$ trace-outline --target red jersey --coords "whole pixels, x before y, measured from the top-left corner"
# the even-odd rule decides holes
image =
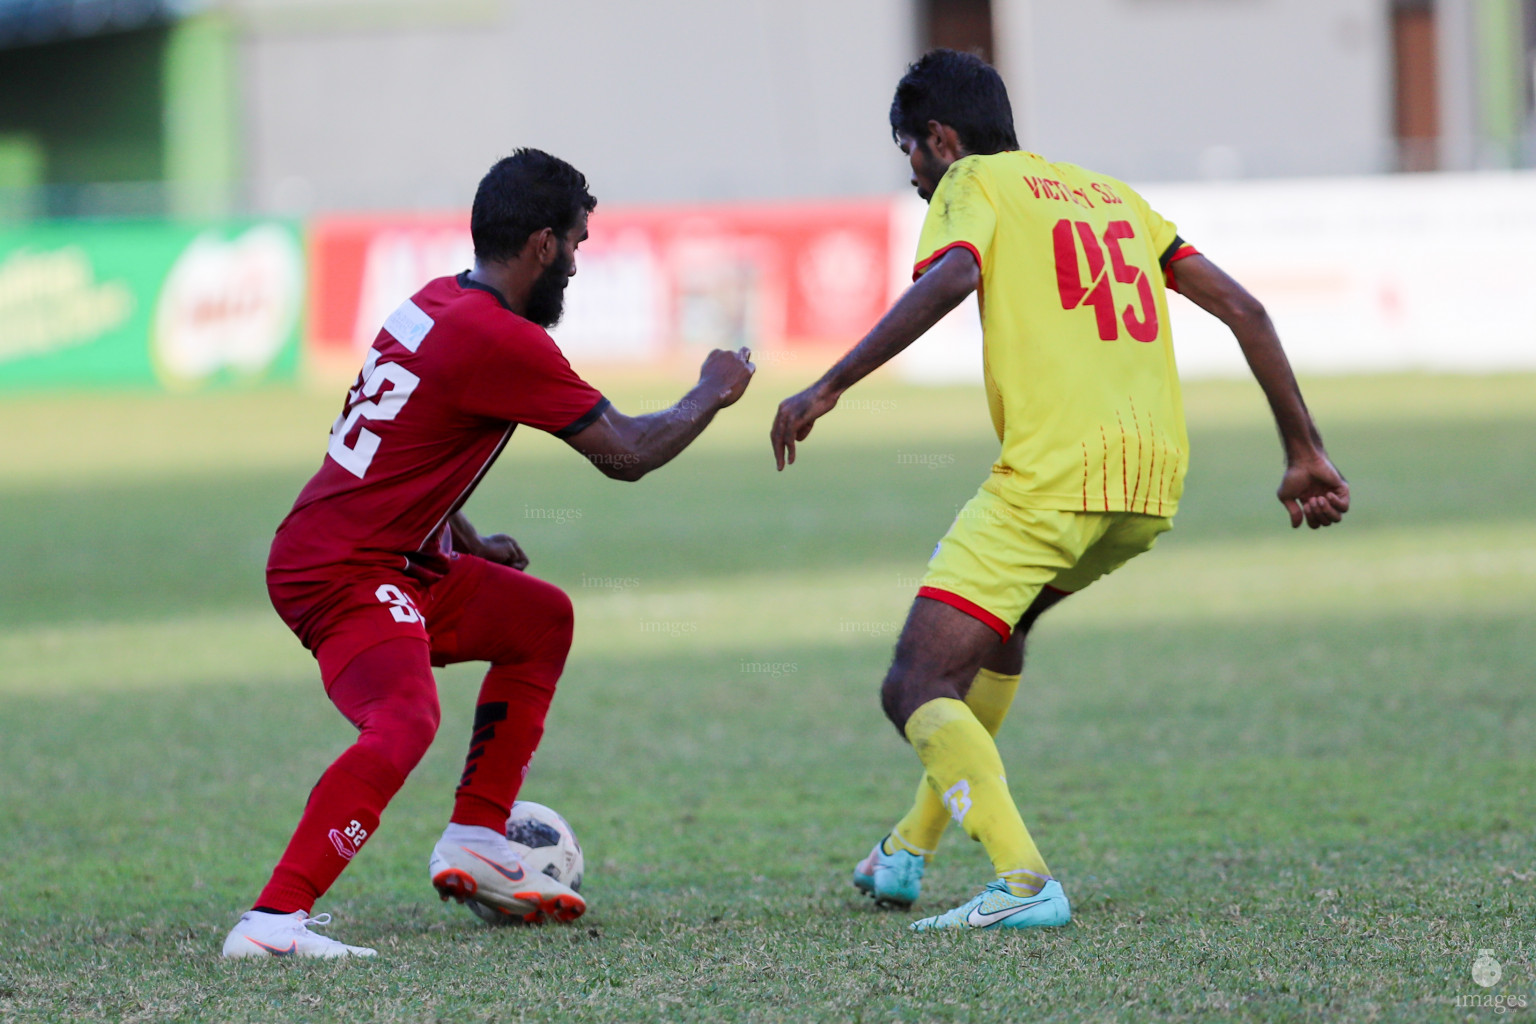
[[[520,423],[567,438],[599,419],[609,402],[576,374],[546,331],[511,311],[496,290],[470,280],[467,273],[430,282],[386,319],[332,429],[326,458],[278,529],[268,560],[268,578],[318,580],[334,576],[330,569],[342,567],[387,568],[433,579],[445,569],[447,518],[465,502]]]

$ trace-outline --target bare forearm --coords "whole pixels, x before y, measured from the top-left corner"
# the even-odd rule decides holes
[[[806,439],[817,419],[831,411],[846,390],[905,349],[980,285],[981,275],[977,260],[969,249],[954,248],[943,256],[908,290],[866,336],[814,384],[781,403],[769,436],[779,471],[795,461],[797,443]]]
[[[643,475],[670,462],[693,442],[709,424],[719,410],[718,396],[701,384],[695,387],[670,408],[631,419],[633,433],[629,439],[635,470]]]
[[[867,335],[817,381],[817,385],[838,395],[867,376],[908,347],[974,291],[979,281],[979,270],[968,250],[952,250],[910,288],[901,297]]]
[[[1197,254],[1173,263],[1171,271],[1181,292],[1203,309],[1220,319],[1233,333],[1254,376],[1266,395],[1281,437],[1288,465],[1275,495],[1288,511],[1293,529],[1305,522],[1314,529],[1340,522],[1350,506],[1349,486],[1327,455],[1270,318],[1260,302],[1205,257]]]
[[[478,549],[480,537],[478,533],[462,511],[456,511],[450,517],[448,521],[452,543],[455,550],[473,554]]]
[[[565,440],[610,478],[633,481],[670,462],[701,434],[719,411],[738,401],[755,371],[747,348],[734,351],[714,350],[705,358],[698,383],[674,405],[660,412],[629,418],[610,406],[598,420]]]
[[[907,302],[910,291],[877,324],[861,341],[824,374],[818,383],[836,393],[842,393],[906,349],[953,307],[940,308],[934,303]]]
[[[1224,320],[1239,344],[1254,377],[1266,395],[1288,458],[1322,447],[1322,440],[1305,402],[1272,322],[1261,306]]]
[[[1265,393],[1275,419],[1288,459],[1322,448],[1321,439],[1308,411],[1274,326],[1262,304],[1222,270],[1202,255],[1196,255],[1172,264],[1180,292],[1204,310],[1221,320],[1234,335],[1255,378]]]

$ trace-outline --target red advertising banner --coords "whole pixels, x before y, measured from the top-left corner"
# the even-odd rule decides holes
[[[309,295],[311,299],[306,351],[311,371],[323,377],[349,378],[356,373],[363,352],[369,347],[383,322],[396,307],[431,279],[471,267],[474,260],[466,213],[434,216],[330,216],[318,218],[310,224]]]
[[[749,345],[766,353],[851,343],[876,321],[890,300],[894,203],[884,198],[843,202],[646,208],[601,207],[594,213],[567,298],[567,313],[554,335],[570,357],[654,362],[718,347]],[[429,279],[468,268],[474,262],[466,213],[434,216],[326,217],[311,225],[309,354],[313,368],[347,377],[389,313]]]

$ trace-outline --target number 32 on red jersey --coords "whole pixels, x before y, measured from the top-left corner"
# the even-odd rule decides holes
[[[392,420],[399,414],[420,382],[419,376],[396,363],[379,361],[379,350],[370,348],[356,386],[349,393],[346,408],[333,425],[328,446],[328,453],[339,465],[360,479],[364,477],[379,447],[380,437],[364,426],[358,429],[356,440],[349,446],[346,439],[361,420],[382,422]]]

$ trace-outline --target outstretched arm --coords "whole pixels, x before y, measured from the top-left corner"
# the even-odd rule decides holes
[[[755,370],[747,348],[734,352],[714,349],[705,360],[698,384],[673,406],[659,412],[636,417],[627,416],[610,406],[598,420],[565,440],[609,478],[633,481],[669,462],[702,433],[718,411],[732,404],[742,396]]]
[[[781,403],[770,433],[778,470],[795,461],[795,444],[808,436],[816,419],[832,410],[843,392],[908,347],[980,285],[980,269],[971,251],[957,248],[948,252],[905,292],[873,329],[815,384]]]
[[[1233,332],[1253,374],[1265,394],[1278,427],[1288,466],[1276,495],[1289,513],[1293,528],[1305,521],[1313,529],[1339,522],[1350,507],[1349,485],[1330,461],[1272,323],[1262,304],[1239,284],[1204,256],[1193,255],[1170,265],[1180,293],[1222,321]]]

